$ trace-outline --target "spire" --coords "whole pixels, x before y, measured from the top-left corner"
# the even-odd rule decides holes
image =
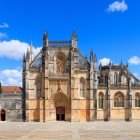
[[[26,68],[25,69],[26,61],[26,57],[24,52],[23,57],[23,64],[22,62],[23,66],[23,72]]]
[[[123,63],[122,58],[120,64],[122,67]]]
[[[32,45],[32,41],[31,39],[30,48],[30,56],[32,62],[33,54],[33,49]]]
[[[78,40],[76,31],[74,30],[72,33],[72,39],[74,39]]]
[[[123,67],[123,63],[122,58],[120,63],[121,69]]]
[[[94,62],[97,62],[97,58],[95,53],[94,56]]]
[[[72,33],[72,46],[73,48],[77,48],[78,39],[76,31],[74,30]]]
[[[28,48],[27,49],[26,56],[26,60],[30,59],[30,52]]]
[[[43,39],[43,47],[48,46],[48,32],[46,32],[48,31],[44,32]]]
[[[112,61],[110,60],[109,65],[110,69],[112,65]]]
[[[30,53],[33,54],[33,49],[32,45],[32,41],[31,39],[30,48]]]
[[[23,62],[25,62],[25,57],[26,59],[25,54],[25,52],[23,55]]]
[[[90,54],[90,59],[91,63],[93,60],[94,54],[93,56],[93,51],[91,49]]]

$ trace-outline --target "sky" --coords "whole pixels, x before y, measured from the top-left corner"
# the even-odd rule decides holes
[[[140,1],[138,0],[66,0],[1,0],[0,3],[0,80],[2,83],[2,85],[22,85],[22,58],[23,56],[32,41],[35,55],[39,51],[42,46],[42,35],[47,30],[50,40],[67,40],[71,39],[72,30],[76,30],[78,37],[78,47],[81,51],[84,56],[89,56],[91,50],[96,53],[98,62],[102,62],[102,65],[107,65],[110,60],[115,64],[119,64],[122,59],[124,65],[128,63],[129,67],[129,71],[131,72],[139,78],[140,78],[140,7],[139,9]]]

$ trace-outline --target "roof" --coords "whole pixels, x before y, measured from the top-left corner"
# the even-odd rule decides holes
[[[22,93],[22,91],[20,87],[16,86],[2,86],[2,89],[3,93]]]
[[[49,40],[48,45],[49,46],[60,47],[61,46],[62,47],[71,46],[72,43],[71,40]]]
[[[127,66],[123,65],[122,66],[120,65],[111,65],[111,68],[112,69],[118,69],[125,68],[126,70]],[[110,67],[109,65],[104,65],[106,66],[101,66],[101,68],[102,70],[109,69]]]

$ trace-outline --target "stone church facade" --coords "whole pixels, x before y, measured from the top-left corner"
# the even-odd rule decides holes
[[[43,36],[43,46],[39,53],[33,59],[33,53],[31,47],[27,52],[23,59],[23,102],[23,115],[24,121],[37,121],[42,122],[62,120],[69,121],[84,121],[107,120],[105,121],[114,120],[124,120],[128,121],[140,119],[140,81],[132,74],[128,71],[128,66],[121,63],[118,65],[114,65],[111,63],[107,66],[100,65],[98,71],[96,64],[97,63],[96,56],[91,50],[90,55],[90,59],[88,59],[82,55],[78,47],[78,43],[77,36],[73,31],[71,40],[49,40],[47,32]]]

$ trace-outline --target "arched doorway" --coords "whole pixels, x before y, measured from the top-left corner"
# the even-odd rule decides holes
[[[5,121],[6,119],[6,113],[4,109],[3,108],[0,112],[1,121]]]
[[[70,120],[70,101],[68,97],[64,93],[60,91],[61,92],[56,93],[53,97],[53,100],[56,112],[56,120],[59,121],[66,121]]]
[[[59,121],[64,121],[65,119],[65,107],[56,107],[56,120]]]

